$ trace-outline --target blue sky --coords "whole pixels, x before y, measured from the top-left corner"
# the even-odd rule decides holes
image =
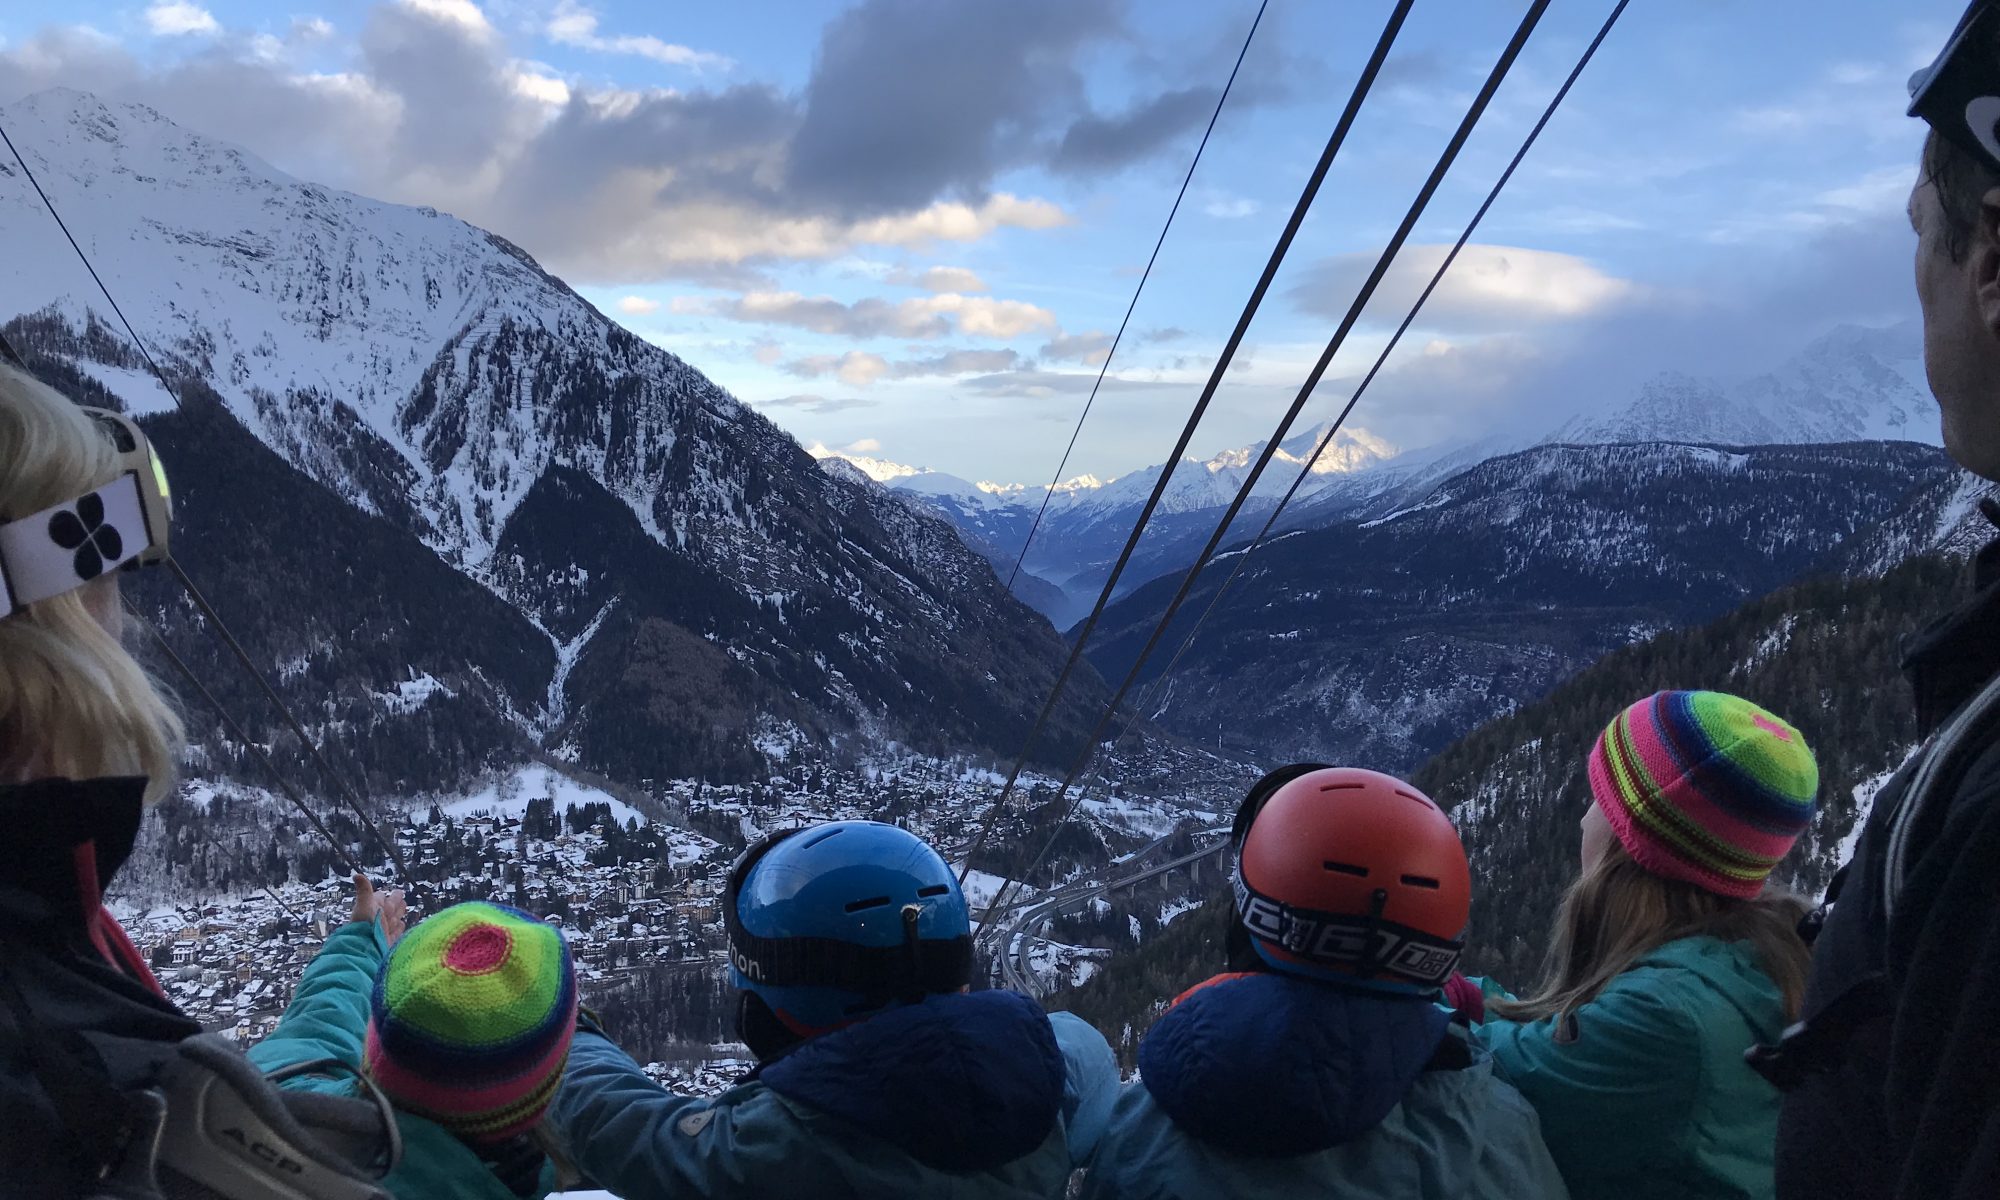
[[[637,333],[673,350],[800,437],[977,478],[1037,482],[1051,472],[1256,5],[1160,0],[695,4],[559,0],[352,0],[348,2],[13,0],[0,15],[0,105],[55,82],[149,103],[192,128],[241,143],[292,173],[389,199],[444,208],[515,240]],[[1730,377],[1770,368],[1838,321],[1884,323],[1914,316],[1903,212],[1921,129],[1902,116],[1904,78],[1933,54],[1962,7],[1960,0],[1639,0],[1631,8],[1352,425],[1410,448],[1620,401],[1661,368]],[[1391,6],[1387,0],[1274,0],[1069,471],[1113,475],[1163,458]],[[1521,0],[1424,0],[1412,20],[1194,447],[1204,453],[1257,440],[1275,422],[1522,12]],[[1558,0],[1304,419],[1335,411],[1610,7],[1610,0]]]

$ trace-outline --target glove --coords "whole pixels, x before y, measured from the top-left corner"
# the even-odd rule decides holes
[[[1472,1025],[1482,1024],[1485,1018],[1485,998],[1482,989],[1462,974],[1455,972],[1444,987],[1444,1002],[1452,1008],[1456,1017]]]

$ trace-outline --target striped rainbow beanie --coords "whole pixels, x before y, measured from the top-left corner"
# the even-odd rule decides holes
[[[1648,870],[1725,896],[1751,898],[1759,894],[1767,877],[1805,830],[1813,814],[1819,778],[1813,754],[1796,728],[1749,701],[1709,690],[1660,692],[1625,709],[1600,736],[1589,758],[1588,774],[1593,796],[1628,855]]]
[[[398,942],[377,975],[364,1053],[364,1068],[398,1107],[426,1118],[473,1142],[498,1142],[536,1125],[562,1078],[576,1018],[577,994],[570,952],[560,931],[527,913],[494,903],[470,902],[451,906],[419,924]]]

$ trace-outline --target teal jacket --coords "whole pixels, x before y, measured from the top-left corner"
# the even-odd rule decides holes
[[[1221,978],[1184,997],[1150,1029],[1139,1051],[1140,1075],[1125,1086],[1083,1183],[1085,1200],[1288,1200],[1332,1196],[1343,1200],[1566,1200],[1565,1187],[1541,1140],[1534,1111],[1513,1088],[1496,1078],[1491,1062],[1446,1015],[1419,997],[1383,997],[1271,972]]]
[[[351,922],[332,932],[302,976],[293,1000],[271,1035],[247,1052],[252,1063],[268,1073],[293,1064],[331,1058],[357,1070],[361,1066],[372,991],[379,968],[389,953],[386,940],[375,922]],[[432,1121],[399,1110],[397,1117],[403,1143],[402,1163],[382,1183],[397,1200],[519,1200],[463,1141]],[[355,1094],[351,1076],[309,1075],[288,1080],[280,1086],[305,1090]],[[536,1197],[545,1196],[553,1187],[552,1171],[545,1169]]]
[[[1786,1022],[1780,992],[1756,963],[1750,944],[1698,937],[1670,943],[1645,956],[1574,1014],[1574,1025],[1551,1018],[1527,1024],[1491,1019],[1476,1031],[1505,1074],[1536,1107],[1547,1144],[1577,1200],[1734,1200],[1774,1196],[1774,1152],[1780,1095],[1744,1063],[1743,1052],[1756,1042],[1775,1042]]]
[[[757,1070],[751,1079],[712,1099],[681,1097],[664,1090],[609,1040],[579,1032],[551,1116],[577,1164],[594,1183],[628,1200],[666,1200],[677,1197],[843,1200],[929,1200],[933,1198],[1048,1200],[1064,1196],[1072,1170],[1091,1152],[1116,1096],[1118,1072],[1108,1044],[1093,1028],[1069,1014],[1046,1015],[1028,998],[1007,991],[939,996],[878,1014],[859,1024],[814,1038]]]

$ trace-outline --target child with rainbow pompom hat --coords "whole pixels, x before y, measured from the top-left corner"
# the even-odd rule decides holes
[[[1585,764],[1591,801],[1581,821],[1581,874],[1564,895],[1551,935],[1546,976],[1534,993],[1519,1000],[1485,983],[1486,1020],[1475,1031],[1502,1071],[1538,1111],[1544,1139],[1573,1196],[1650,1200],[1717,1200],[1772,1196],[1779,1092],[1744,1061],[1751,1046],[1774,1041],[1799,1012],[1810,958],[1797,929],[1805,904],[1766,882],[1813,818],[1819,775],[1814,757],[1799,729],[1750,701],[1715,691],[1667,691],[1631,704],[1603,730]]]
[[[357,875],[353,919],[330,934],[273,1034],[248,1052],[253,1063],[267,1071],[328,1058],[373,1081],[395,1106],[403,1144],[403,1159],[383,1184],[399,1200],[537,1200],[557,1188],[560,1158],[541,1119],[563,1076],[577,1015],[577,989],[570,952],[560,931],[529,914],[498,904],[468,901],[442,910],[403,936],[404,906],[398,891],[377,896],[366,877]],[[347,1093],[358,1087],[352,1074],[299,1075],[281,1086]]]

